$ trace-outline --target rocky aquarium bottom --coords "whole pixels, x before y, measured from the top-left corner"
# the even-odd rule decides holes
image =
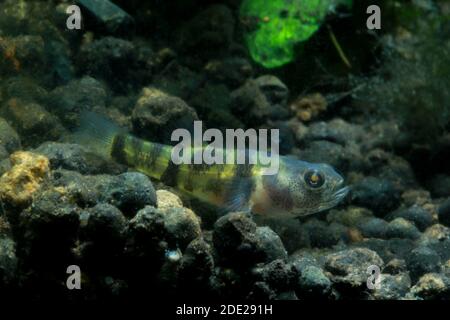
[[[94,0],[0,0],[0,301],[67,303],[127,302],[176,303],[170,312],[176,315],[252,314],[271,315],[277,311],[271,300],[450,300],[450,6],[446,0],[401,1],[295,0],[198,0],[182,1]]]

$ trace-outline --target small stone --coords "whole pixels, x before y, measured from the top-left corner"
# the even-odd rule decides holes
[[[0,291],[4,291],[2,289],[8,288],[8,286],[13,284],[17,276],[17,272],[18,260],[16,256],[16,245],[14,241],[8,237],[2,235],[1,228],[0,230],[0,287],[1,287]]]
[[[125,35],[130,33],[130,31],[134,29],[134,20],[131,16],[118,6],[108,0],[78,0],[76,1],[91,18],[92,19],[86,19],[88,23],[89,27],[93,27],[100,31],[110,34],[114,34]]]
[[[166,190],[158,190],[156,191],[157,201],[157,207],[160,209],[165,209],[174,207],[178,208],[182,208],[183,204],[180,198],[176,195]]]
[[[440,242],[445,240],[450,239],[450,228],[440,224],[435,224],[430,227],[426,229],[423,235],[423,238],[427,240],[425,241],[432,242]]]
[[[238,263],[253,264],[257,261],[262,260],[261,253],[257,251],[257,247],[255,235],[257,226],[246,214],[237,212],[238,213],[230,213],[218,219],[214,225],[213,240],[214,246],[219,254],[220,259],[229,263]],[[232,256],[235,258],[231,260]]]
[[[265,227],[257,227],[255,235],[256,235],[257,240],[260,244],[261,249],[266,253],[266,261],[272,261],[277,259],[281,259],[283,260],[287,259],[288,255],[278,234],[268,227],[264,226]]]
[[[50,140],[57,140],[65,131],[58,118],[44,109],[41,105],[31,102],[29,103],[19,99],[13,98],[7,102],[3,110],[3,115],[14,124],[15,129],[22,135],[25,146],[35,146],[43,141]]]
[[[302,160],[317,163],[326,163],[332,166],[341,172],[345,173],[351,170],[360,170],[362,167],[363,159],[359,148],[354,144],[350,144],[346,146],[343,146],[337,143],[325,140],[314,140],[307,144],[306,148],[299,151],[299,156]]]
[[[373,177],[366,177],[360,182],[352,186],[351,193],[351,202],[353,204],[369,208],[373,211],[375,215],[382,217],[399,206],[400,202],[400,193],[390,181]]]
[[[450,296],[450,279],[444,275],[436,273],[427,273],[421,277],[417,283],[411,289],[411,293],[414,297],[418,297],[422,299],[430,300],[443,299],[447,300]]]
[[[449,198],[440,205],[438,209],[438,218],[440,222],[444,225],[448,227],[450,227],[450,198]]]
[[[269,285],[269,287],[282,292],[288,290],[296,282],[297,274],[296,269],[292,265],[285,263],[282,259],[277,259],[261,267],[258,267],[253,270],[253,275],[256,277],[257,281],[263,281]]]
[[[130,89],[134,89],[141,76],[137,71],[139,71],[137,54],[139,51],[133,42],[118,38],[108,36],[83,44],[80,49],[77,59],[82,73],[105,81],[116,91],[123,93]],[[119,77],[115,76],[118,74],[122,75]],[[146,73],[150,73],[149,69]]]
[[[9,154],[5,148],[3,147],[5,146],[0,145],[0,161],[4,159],[8,158]],[[0,173],[0,177],[2,174],[3,173]]]
[[[233,57],[222,60],[213,60],[207,63],[205,70],[211,78],[216,80],[221,83],[225,83],[228,87],[234,89],[238,87],[244,83],[248,78],[252,76],[253,72],[252,65],[248,60],[238,57]]]
[[[196,56],[203,58],[212,58],[227,52],[231,44],[234,32],[235,24],[234,16],[231,10],[226,6],[222,4],[214,4],[201,11],[181,27],[178,37],[178,47],[185,52],[194,52]]]
[[[164,217],[164,225],[169,237],[173,238],[173,242],[177,244],[175,245],[183,250],[188,246],[191,241],[201,236],[201,221],[199,217],[191,210],[187,208],[169,207],[164,208],[157,208],[163,213]]]
[[[167,235],[167,231],[164,226],[164,213],[157,209],[151,206],[147,206],[137,212],[135,216],[129,221],[128,228],[128,239],[126,249],[127,255],[136,258],[146,258],[151,259],[156,268],[157,265],[162,265],[165,259],[168,245],[165,239]]]
[[[49,112],[56,114],[63,122],[65,124],[72,127],[78,124],[79,113],[84,110],[94,110],[94,108],[104,108],[106,104],[107,93],[105,87],[97,80],[91,77],[85,76],[85,77],[71,81],[67,84],[56,88],[50,92],[48,99]]]
[[[402,218],[396,218],[389,223],[386,232],[386,236],[390,238],[406,238],[414,240],[419,238],[421,234],[419,230],[414,226],[414,224],[407,220]]]
[[[89,241],[93,241],[96,245],[103,244],[103,246],[113,246],[122,240],[125,234],[125,230],[127,225],[127,221],[121,212],[115,207],[106,203],[100,203],[88,210],[89,214],[86,224],[83,231],[84,235]]]
[[[27,230],[22,233],[20,250],[22,255],[31,260],[38,266],[41,265],[51,269],[61,267],[62,263],[66,269],[67,265],[65,263],[72,260],[72,250],[75,246],[75,242],[78,236],[78,232],[80,224],[80,216],[81,210],[66,197],[62,194],[52,189],[45,189],[38,193],[34,197],[32,205],[20,213],[18,226],[23,230]]]
[[[390,274],[398,274],[407,271],[406,261],[403,259],[394,258],[388,262],[383,270],[383,272]]]
[[[440,268],[441,260],[438,254],[433,250],[427,247],[418,247],[410,252],[406,259],[407,265],[411,278],[414,282],[418,280],[421,276],[427,273],[439,272]]]
[[[398,300],[404,297],[408,292],[411,287],[411,280],[407,273],[403,273],[392,275],[383,273],[379,276],[381,277],[380,288],[373,291],[372,296],[377,300]]]
[[[431,192],[434,197],[450,197],[450,175],[440,174],[435,175],[428,184],[429,188]]]
[[[371,211],[365,208],[359,207],[355,207],[351,206],[343,210],[338,210],[334,209],[330,211],[330,212],[327,216],[327,220],[330,222],[337,222],[349,227],[356,227],[360,224],[365,222],[369,219],[374,217]]]
[[[386,237],[389,224],[385,220],[378,218],[368,218],[359,223],[358,228],[361,232],[364,237],[385,239]]]
[[[331,283],[330,279],[326,276],[324,272],[321,268],[314,266],[306,266],[300,270],[300,275],[296,289],[296,292],[299,298],[303,299],[314,298],[327,298],[331,291]]]
[[[163,92],[153,88],[144,88],[133,110],[132,116],[133,130],[140,136],[158,142],[172,144],[171,137],[173,130],[183,128],[192,131],[194,122],[198,117],[194,109],[190,107],[180,98],[168,95]]]
[[[319,93],[316,93],[305,96],[301,96],[296,99],[290,106],[290,108],[295,114],[298,119],[304,122],[308,122],[318,117],[317,116],[327,110],[327,106],[328,104],[324,96]]]
[[[45,142],[34,150],[34,152],[44,155],[49,159],[51,168],[52,170],[59,169],[73,170],[85,174],[100,174],[104,173],[117,174],[123,171],[123,167],[94,153],[77,144],[62,143],[56,142]]]
[[[350,249],[330,254],[325,257],[325,269],[331,273],[331,280],[334,282],[349,288],[353,288],[356,289],[365,287],[368,275],[367,270],[369,266],[375,265],[382,269],[384,262],[376,252],[365,248],[358,248],[354,249]]]
[[[286,105],[289,94],[288,87],[278,78],[272,75],[262,75],[254,80],[256,84],[265,96],[268,102],[272,105],[280,105],[282,108]]]
[[[39,189],[42,182],[49,172],[49,162],[46,157],[29,152],[17,151],[11,155],[10,159],[12,166],[10,170],[2,175],[0,179],[0,199],[5,202],[13,206],[22,207],[28,206],[31,203],[33,195]]]
[[[338,118],[339,119],[334,119],[328,122],[323,121],[315,122],[311,124],[307,133],[304,137],[304,140],[307,141],[324,140],[333,142],[341,145],[345,145],[353,143],[356,143],[362,139],[364,131],[361,125],[354,125],[343,120]]]
[[[1,118],[0,119],[0,144],[7,152],[11,153],[21,148],[20,138],[19,137],[17,133],[8,123],[5,119]]]
[[[97,181],[96,188],[99,193],[98,201],[104,201],[112,204],[118,208],[127,216],[133,216],[139,210],[148,205],[155,206],[156,204],[156,193],[152,183],[146,175],[138,172],[126,172],[115,177],[107,182]]]
[[[288,92],[284,85],[277,78],[275,81],[273,77],[264,76],[261,78],[248,80],[240,87],[231,93],[231,109],[234,115],[249,126],[261,124],[269,119],[274,120],[280,120],[288,117],[288,113],[285,107],[285,100]]]
[[[389,220],[397,218],[403,218],[412,222],[413,222],[420,231],[423,231],[431,225],[433,221],[432,215],[426,210],[420,206],[414,205],[408,208],[396,211],[388,215],[387,218]]]

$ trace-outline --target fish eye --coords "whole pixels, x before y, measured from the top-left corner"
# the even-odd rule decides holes
[[[319,188],[324,184],[325,180],[324,176],[323,175],[320,171],[316,170],[308,170],[304,175],[304,179],[307,185],[312,188]]]

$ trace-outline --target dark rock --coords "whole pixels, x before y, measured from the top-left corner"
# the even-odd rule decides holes
[[[350,249],[330,254],[325,257],[325,270],[329,271],[332,274],[331,279],[336,284],[341,285],[347,289],[361,289],[365,287],[368,276],[367,270],[369,266],[375,265],[382,269],[384,262],[376,252],[363,248],[357,248],[355,249]]]
[[[25,146],[35,146],[40,144],[41,142],[49,140],[57,140],[65,131],[58,118],[44,109],[41,105],[31,102],[29,103],[22,100],[13,98],[8,101],[5,105],[2,112],[3,116],[11,122],[22,137]]]
[[[450,198],[449,198],[440,205],[438,209],[438,216],[439,222],[446,226],[450,227]]]
[[[429,212],[423,208],[417,205],[413,205],[412,207],[393,212],[387,216],[387,219],[390,220],[398,218],[403,218],[412,222],[413,222],[420,231],[423,231],[431,225],[433,221],[433,218]]]
[[[390,238],[405,238],[414,240],[420,238],[420,231],[415,227],[413,223],[403,218],[396,218],[389,223],[386,232],[386,236]]]
[[[11,127],[5,119],[1,118],[0,119],[0,145],[2,145],[7,152],[11,153],[21,148],[20,138],[19,137],[15,130]]]
[[[167,232],[164,226],[164,213],[157,209],[151,206],[147,206],[139,211],[129,222],[128,230],[127,255],[137,258],[145,258],[154,260],[155,265],[163,263],[168,244],[163,240],[167,237]]]
[[[361,224],[367,221],[369,219],[374,217],[371,211],[365,208],[359,207],[354,207],[352,206],[341,210],[332,209],[327,216],[327,220],[330,222],[336,222],[344,225],[350,227],[357,227]]]
[[[346,172],[350,170],[360,170],[362,167],[362,157],[358,148],[354,145],[350,145],[345,147],[336,143],[324,140],[317,140],[307,144],[307,147],[303,149],[299,152],[299,157],[303,160],[316,163],[325,163],[329,164],[341,172]]]
[[[418,298],[428,300],[436,300],[440,299],[444,300],[448,300],[450,296],[450,278],[442,274],[436,273],[427,273],[421,277],[417,283],[412,287],[410,292],[413,299],[417,299]]]
[[[330,225],[322,221],[315,219],[311,219],[303,224],[302,228],[308,233],[310,241],[310,245],[313,247],[317,247],[322,248],[327,247],[331,247],[339,242],[339,240],[344,239],[347,233],[347,228],[341,224],[333,223]]]
[[[83,110],[94,110],[95,107],[100,108],[104,108],[106,103],[107,93],[103,85],[98,81],[90,77],[83,77],[83,78],[71,81],[66,85],[57,87],[49,94],[48,101],[49,111],[58,115],[61,120],[70,127],[72,127],[77,124],[79,113]]]
[[[305,268],[310,266],[314,266],[319,268],[321,267],[319,263],[315,257],[309,252],[302,251],[298,251],[294,253],[289,257],[290,262],[296,269],[299,274],[301,274],[301,270]]]
[[[13,284],[16,279],[17,275],[17,270],[18,260],[16,256],[15,243],[12,239],[2,234],[1,227],[0,225],[0,294],[8,294],[4,290],[8,288],[8,286]]]
[[[278,78],[272,75],[264,75],[254,79],[256,84],[265,96],[268,102],[272,105],[278,105],[283,108],[286,107],[287,102],[289,95],[289,91],[286,85]]]
[[[108,0],[77,0],[76,2],[83,8],[83,12],[86,12],[90,19],[86,19],[89,28],[93,28],[97,31],[105,32],[109,34],[129,35],[134,28],[134,19],[122,9]]]
[[[124,238],[127,225],[127,221],[121,212],[115,206],[105,203],[100,203],[88,210],[88,215],[86,221],[82,220],[83,231],[84,239],[91,241],[96,245],[102,247],[102,249],[109,249],[122,242]]]
[[[448,175],[442,174],[438,174],[435,176],[428,182],[428,186],[431,192],[434,197],[450,197],[450,176]]]
[[[275,251],[273,245],[268,246],[268,242],[267,237],[276,238],[274,233],[269,233],[266,228],[262,231],[257,231],[257,226],[245,213],[238,212],[228,214],[218,219],[214,226],[213,239],[214,246],[218,253],[218,257],[222,263],[233,265],[240,268],[245,268],[253,265],[259,262],[268,262],[273,258],[279,254],[278,258],[283,259],[287,254],[280,248],[281,240],[275,240],[279,243]]]
[[[296,281],[298,275],[295,268],[291,265],[286,263],[281,259],[277,259],[261,267],[258,267],[253,270],[253,275],[256,277],[257,281],[262,281],[268,284],[272,288],[279,292],[285,291],[291,288]]]
[[[155,75],[153,83],[154,87],[170,95],[186,100],[190,100],[205,82],[203,75],[197,73],[180,64],[176,59],[166,66],[162,72],[156,75]]]
[[[133,216],[134,213],[148,205],[155,206],[156,204],[156,192],[149,178],[144,174],[136,172],[126,172],[106,181],[98,180],[94,182],[99,193],[98,201],[107,202],[112,204],[121,210],[126,216]],[[95,179],[95,176],[94,176],[89,179]]]
[[[352,204],[359,205],[371,209],[375,215],[382,217],[399,206],[400,202],[400,193],[390,181],[372,177],[367,177],[358,183],[352,186],[351,193],[351,200]]]
[[[46,59],[45,42],[41,35],[28,35],[19,35],[15,37],[2,38],[2,46],[0,46],[0,55],[5,58],[0,61],[0,71],[4,74],[11,74],[15,75],[19,70],[23,73],[36,75],[37,74],[42,76],[45,71]],[[12,53],[7,51],[12,49]]]
[[[364,237],[385,239],[388,227],[388,223],[384,220],[379,218],[366,218],[368,219],[364,219],[360,224],[359,222],[358,228]]]
[[[46,267],[50,270],[58,270],[63,264],[65,269],[73,259],[71,249],[75,246],[75,242],[80,222],[79,217],[80,209],[61,193],[52,189],[48,189],[35,196],[32,206],[22,212],[19,217],[19,228],[22,230],[18,248],[20,248],[20,256],[25,258],[30,265]]]
[[[9,154],[8,152],[3,145],[0,145],[0,160],[2,160],[8,158]],[[1,172],[0,174],[1,176]]]
[[[198,288],[200,292],[205,291],[205,297],[208,293],[207,290],[209,283],[210,276],[213,274],[214,262],[210,245],[206,243],[203,239],[197,238],[188,245],[181,259],[180,265],[178,269],[178,280],[180,288],[184,289],[187,294],[193,287]]]
[[[142,79],[140,73],[136,71],[141,67],[144,68],[146,67],[139,65],[137,54],[138,50],[132,42],[114,37],[105,37],[82,46],[78,55],[78,64],[83,74],[89,75],[104,80],[109,83],[112,88],[118,92],[126,92],[130,89],[136,88]],[[148,75],[151,70],[147,70]]]
[[[402,259],[394,258],[388,262],[383,270],[383,272],[390,274],[397,274],[408,271],[407,270],[406,261]]]
[[[207,84],[202,88],[189,100],[189,104],[195,109],[201,119],[206,122],[207,126],[211,128],[225,129],[230,128],[238,128],[243,127],[242,122],[230,113],[230,104],[231,102],[230,93],[224,84],[217,85]]]
[[[380,275],[381,279],[380,288],[373,291],[372,296],[377,300],[398,300],[404,297],[408,293],[411,286],[411,280],[407,273],[402,273],[394,275],[386,274],[383,273]]]
[[[182,25],[178,38],[178,45],[180,49],[185,52],[195,52],[195,55],[205,58],[216,57],[226,53],[230,47],[234,31],[235,22],[231,10],[223,4],[216,4],[210,6],[195,16],[189,21]]]
[[[124,215],[130,217],[134,216],[137,211],[148,205],[156,206],[156,193],[149,178],[142,173],[134,172],[128,172],[115,176],[104,175],[84,176],[76,172],[62,169],[52,171],[52,183],[57,187],[62,187],[65,195],[74,202],[83,207],[91,207],[100,202],[108,203],[113,205],[120,209]]]
[[[418,247],[410,252],[406,259],[407,265],[412,281],[415,282],[423,275],[426,273],[439,272],[440,268],[441,260],[438,254],[433,250],[427,247]]]
[[[252,79],[245,81],[245,84],[240,87],[231,93],[232,102],[231,103],[231,109],[234,115],[240,119],[249,126],[259,126],[267,120],[271,112],[271,106],[265,95],[260,89],[257,83]]]
[[[388,261],[392,259],[397,258],[406,259],[406,256],[410,254],[411,250],[415,248],[416,246],[415,242],[410,239],[403,239],[395,238],[387,240],[374,238],[370,238],[356,244],[355,243],[355,247],[362,247],[367,248],[376,252],[384,261]]]
[[[331,282],[322,269],[318,267],[310,265],[300,269],[300,274],[296,288],[296,293],[300,299],[323,298],[327,298],[331,291]]]
[[[257,126],[265,122],[269,119],[274,120],[286,119],[289,115],[286,106],[288,91],[286,87],[278,78],[271,76],[261,76],[260,78],[247,80],[242,86],[231,93],[232,102],[231,103],[231,109],[234,115],[240,119],[249,126]]]
[[[253,284],[253,285],[249,294],[246,298],[251,301],[261,301],[274,300],[277,296],[273,289],[271,289],[269,285],[266,283],[262,281],[258,281]]]
[[[215,60],[211,61],[205,66],[205,70],[210,77],[220,83],[224,83],[231,89],[235,89],[243,84],[246,80],[252,76],[253,72],[252,66],[249,61],[243,58],[237,57],[234,57],[221,60]]]
[[[4,158],[6,159],[0,160],[0,177],[6,172],[10,170],[12,167],[12,166],[11,162],[9,158]],[[6,153],[6,157],[8,157],[8,152],[7,154],[6,149],[4,152]],[[0,147],[0,152],[2,148],[5,149],[2,147]]]
[[[167,208],[160,208],[164,215],[164,226],[167,231],[168,235],[168,240],[172,240],[173,243],[175,243],[177,248],[184,250],[188,245],[192,241],[197,238],[201,236],[201,232],[200,221],[199,217],[195,215],[193,211],[187,208],[181,207],[169,207]]]
[[[287,259],[287,253],[279,236],[273,230],[268,227],[264,226],[265,227],[258,227],[256,230],[255,235],[260,245],[261,249],[265,252],[267,261],[271,261],[277,259]]]
[[[184,128],[193,131],[193,127],[194,121],[199,119],[196,112],[183,101],[179,98],[168,95],[156,89],[150,88],[144,88],[137,102],[132,114],[133,130],[140,136],[155,141],[170,144],[174,144],[171,140],[171,134],[175,129]]]
[[[5,98],[16,98],[27,101],[34,101],[42,105],[45,105],[48,93],[46,89],[40,86],[31,78],[20,76],[12,77],[6,80],[4,90],[5,94]]]
[[[288,301],[292,301],[299,300],[295,292],[296,291],[290,290],[292,291],[287,291],[279,293],[276,297],[275,299],[278,300]]]
[[[368,173],[368,175],[373,175],[381,179],[390,181],[399,191],[403,192],[418,187],[414,172],[408,161],[394,154],[381,149],[374,149],[364,154],[364,171]]]
[[[317,140],[324,140],[339,144],[344,146],[351,143],[356,143],[362,139],[364,133],[363,128],[359,125],[351,124],[341,119],[334,119],[329,122],[319,121],[320,122],[315,122],[309,126],[309,129],[304,137],[304,141],[305,143]]]
[[[122,166],[101,157],[94,153],[77,144],[73,144],[54,142],[46,142],[34,150],[34,152],[44,155],[49,159],[51,168],[52,170],[59,169],[73,170],[85,174],[96,174],[105,173],[114,174],[121,173],[123,170]]]

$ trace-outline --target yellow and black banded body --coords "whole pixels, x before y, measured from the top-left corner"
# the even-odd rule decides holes
[[[334,206],[347,194],[348,188],[342,187],[343,179],[331,166],[324,164],[314,164],[287,157],[280,156],[278,170],[275,174],[266,175],[265,166],[249,161],[250,154],[256,154],[247,152],[245,164],[194,164],[194,155],[204,150],[192,148],[187,151],[192,159],[191,164],[174,164],[172,160],[172,147],[170,146],[143,140],[129,134],[102,117],[91,113],[82,114],[80,131],[76,134],[78,141],[90,147],[96,152],[115,160],[194,197],[211,204],[221,207],[227,211],[243,210],[266,215],[284,215],[293,216],[306,215],[327,209]],[[233,153],[234,158],[237,154],[236,150],[222,150],[223,154]]]
[[[132,167],[165,184],[206,202],[219,206],[238,206],[240,210],[250,199],[252,193],[260,181],[262,167],[251,164],[214,164],[210,165],[193,163],[194,154],[204,150],[193,149],[185,151],[190,153],[192,159],[191,164],[173,164],[172,159],[172,146],[146,141],[125,133],[118,133],[113,140],[111,150],[111,156],[114,160]],[[241,192],[237,198],[235,191]]]

